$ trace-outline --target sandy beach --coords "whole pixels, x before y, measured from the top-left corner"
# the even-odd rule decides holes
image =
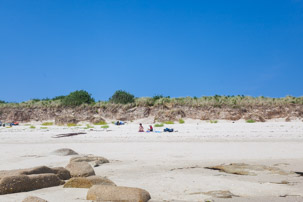
[[[138,123],[142,122],[146,129],[151,120],[138,120],[122,126],[117,126],[110,124],[108,129],[104,129],[99,126],[89,129],[84,129],[85,125],[75,127],[59,126],[49,126],[43,129],[40,123],[23,124],[9,128],[0,127],[0,170],[6,170],[32,167],[45,165],[51,167],[66,166],[71,156],[56,156],[50,152],[62,148],[69,148],[81,154],[90,154],[102,156],[109,159],[109,163],[94,168],[96,175],[105,176],[120,186],[125,186],[142,188],[148,191],[152,197],[151,201],[203,201],[207,199],[215,201],[303,201],[303,177],[294,172],[303,172],[303,121],[286,122],[278,120],[261,123],[247,123],[243,121],[219,121],[213,124],[206,121],[186,120],[184,124],[165,125],[165,127],[173,128],[178,132],[168,133],[138,133]],[[28,196],[37,196],[51,202],[66,201],[86,201],[87,189],[64,188],[60,186],[32,191],[5,195],[0,195],[0,201],[6,202],[21,201]],[[254,175],[241,175],[228,173],[206,168],[223,164],[228,165],[232,163],[243,163],[249,166],[265,166],[283,171],[283,174],[270,172],[271,170],[254,169],[250,170]],[[212,191],[228,191],[232,194],[232,198],[222,199],[211,195]],[[73,132],[85,132],[86,134],[68,137],[54,138],[56,134],[63,134]],[[163,131],[163,128],[155,128],[156,131]],[[31,129],[29,125],[34,125],[36,129]]]

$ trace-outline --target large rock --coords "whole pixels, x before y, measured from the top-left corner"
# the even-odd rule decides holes
[[[68,181],[65,183],[64,188],[89,188],[93,186],[94,185],[103,185],[116,186],[116,184],[110,180],[106,178],[98,176],[90,176],[88,177],[78,177],[72,178]]]
[[[62,167],[55,167],[51,169],[55,172],[53,173],[56,174],[59,178],[63,180],[67,180],[71,178],[70,172],[66,169]]]
[[[112,201],[134,202],[146,202],[151,198],[149,193],[145,190],[137,188],[125,187],[114,186],[102,185],[93,185],[89,190],[87,194],[87,200]]]
[[[68,170],[62,167],[48,168],[50,167],[44,166],[41,166],[37,167],[24,169],[10,170],[0,171],[0,179],[4,177],[13,176],[24,175],[43,174],[55,174],[62,180],[66,180],[71,178],[70,174]]]
[[[41,198],[33,196],[30,196],[26,198],[21,202],[49,202]]]
[[[40,174],[51,173],[56,174],[59,178],[63,180],[67,180],[71,178],[70,172],[66,169],[62,167],[58,167],[50,168],[46,166],[40,166],[38,167],[37,167],[26,169],[19,170],[18,174],[25,175]]]
[[[86,177],[90,176],[95,175],[94,169],[92,167],[89,163],[85,162],[70,162],[66,167],[66,169],[71,173],[69,174],[73,177]]]
[[[52,152],[52,154],[54,154],[60,156],[65,156],[74,155],[78,155],[78,153],[71,149],[67,148],[60,148],[62,149],[58,149]]]
[[[72,157],[70,160],[70,162],[94,162],[94,164],[98,166],[99,165],[106,163],[109,163],[109,160],[105,158],[100,156],[88,155],[82,155],[84,156],[80,156]]]
[[[34,190],[48,187],[57,186],[64,184],[64,180],[63,182],[57,175],[53,174],[34,174],[30,175],[21,175],[9,176],[1,178],[0,183],[0,195],[5,194],[21,192]]]

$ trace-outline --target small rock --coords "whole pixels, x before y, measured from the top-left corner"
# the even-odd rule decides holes
[[[70,162],[94,162],[98,164],[110,163],[109,162],[109,160],[105,158],[100,156],[88,155],[82,155],[84,156],[80,156],[72,157],[70,160]]]
[[[26,198],[21,202],[49,202],[45,200],[38,197],[32,196],[30,196]]]
[[[67,148],[60,148],[62,149],[58,149],[52,152],[52,154],[58,155],[61,156],[77,155],[78,155],[78,153],[71,149]]]
[[[69,174],[73,177],[86,177],[90,176],[95,175],[94,169],[92,167],[89,163],[85,162],[70,162],[66,167],[66,169],[71,173]]]
[[[98,176],[90,176],[88,177],[78,177],[72,178],[68,181],[65,183],[64,188],[89,188],[93,186],[94,185],[103,185],[116,186],[116,184],[110,180],[106,178]]]
[[[93,185],[88,191],[87,196],[87,200],[92,200],[109,201],[113,201],[134,202],[147,202],[150,198],[151,200],[150,194],[145,190],[137,188],[125,187],[114,186],[102,185]]]

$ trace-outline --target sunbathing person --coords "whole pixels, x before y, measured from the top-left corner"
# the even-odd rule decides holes
[[[150,125],[148,130],[149,132],[153,132],[153,128],[152,125]]]
[[[141,122],[139,125],[139,132],[144,132],[144,129]]]

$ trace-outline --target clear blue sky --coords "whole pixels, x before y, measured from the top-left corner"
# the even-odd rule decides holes
[[[106,100],[118,89],[129,91],[138,97],[159,94],[172,97],[214,95],[241,95],[281,97],[288,95],[303,96],[303,0],[237,0],[233,1],[219,0],[215,1],[191,0],[142,0],[138,1],[94,0],[71,1],[57,0],[0,0],[0,100],[11,101],[24,101],[34,98],[44,98],[67,94],[75,90],[86,90],[97,100]]]

